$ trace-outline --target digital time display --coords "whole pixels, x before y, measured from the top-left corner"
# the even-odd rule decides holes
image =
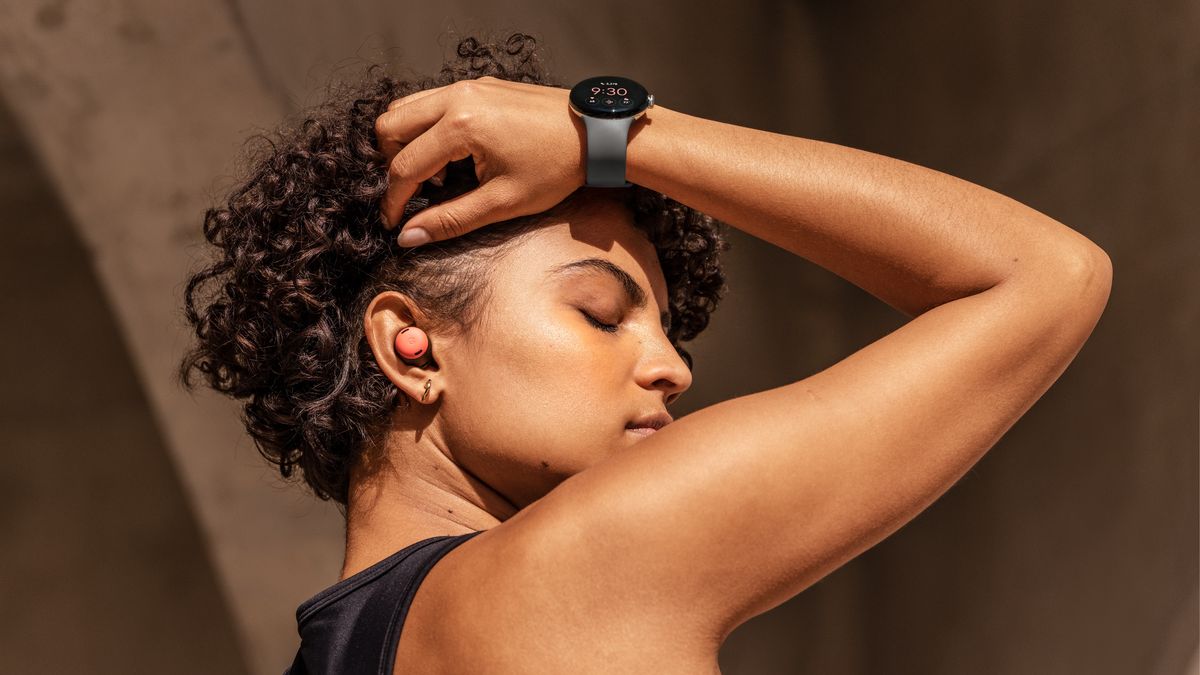
[[[608,86],[606,87],[592,87],[591,90],[592,96],[612,96],[627,97],[628,93],[628,88],[617,86]]]
[[[571,89],[569,98],[571,106],[577,113],[597,118],[621,118],[638,116],[641,112],[652,105],[652,99],[643,86],[632,79],[618,76],[597,76],[580,81]]]

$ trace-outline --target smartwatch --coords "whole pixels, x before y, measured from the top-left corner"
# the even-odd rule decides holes
[[[647,109],[653,106],[653,98],[642,85],[629,78],[620,76],[597,76],[587,78],[574,85],[569,93],[569,105],[572,112],[583,119],[587,135],[587,158],[586,185],[597,187],[629,187],[634,184],[625,181],[628,134],[634,120],[642,116]]]

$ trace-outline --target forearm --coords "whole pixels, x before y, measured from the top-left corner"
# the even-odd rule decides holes
[[[627,179],[668,196],[826,268],[912,317],[943,303],[984,291],[1017,274],[1049,275],[1064,258],[1103,252],[1084,236],[1049,217],[1010,198],[964,180],[908,162],[839,145],[718,122],[655,106],[634,125],[627,153]]]

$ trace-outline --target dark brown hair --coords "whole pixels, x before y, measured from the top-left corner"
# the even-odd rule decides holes
[[[401,248],[380,220],[379,203],[387,188],[387,161],[375,145],[374,124],[389,102],[417,91],[484,76],[561,87],[545,74],[533,36],[517,33],[498,43],[465,38],[437,76],[398,81],[373,63],[358,82],[330,84],[323,102],[300,114],[298,123],[284,122],[271,136],[253,135],[267,145],[244,155],[247,169],[225,203],[204,212],[203,234],[216,251],[208,265],[189,277],[184,296],[185,316],[198,338],[179,366],[179,381],[190,391],[192,370],[200,371],[211,388],[246,402],[242,419],[258,450],[287,479],[300,466],[304,481],[318,498],[347,506],[350,467],[366,445],[373,445],[404,395],[380,371],[364,335],[363,315],[372,298],[386,290],[399,290],[417,303],[429,332],[469,333],[489,301],[488,273],[494,260],[547,220],[575,208],[574,194],[549,211],[487,225],[461,236],[410,249]],[[694,339],[704,328],[726,288],[719,255],[729,247],[721,229],[728,226],[661,194],[636,185],[619,191],[635,222],[656,248],[668,289],[672,326],[668,337],[691,369],[692,357],[678,343]],[[424,206],[444,201],[478,187],[471,157],[450,164],[442,187],[426,182],[405,211],[405,219]],[[216,283],[200,305],[200,291],[209,281]]]

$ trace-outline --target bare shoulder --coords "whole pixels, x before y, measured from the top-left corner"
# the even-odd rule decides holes
[[[523,568],[537,556],[520,553],[510,520],[462,544],[443,557],[428,573],[413,600],[398,645],[393,673],[440,673],[485,672],[497,675],[570,672],[582,675],[621,672],[653,672],[665,675],[719,675],[716,644],[680,643],[673,626],[657,627],[650,619],[659,615],[651,609],[634,616],[618,614],[620,606],[591,605],[587,577],[548,575],[539,583],[528,583],[529,571]]]

